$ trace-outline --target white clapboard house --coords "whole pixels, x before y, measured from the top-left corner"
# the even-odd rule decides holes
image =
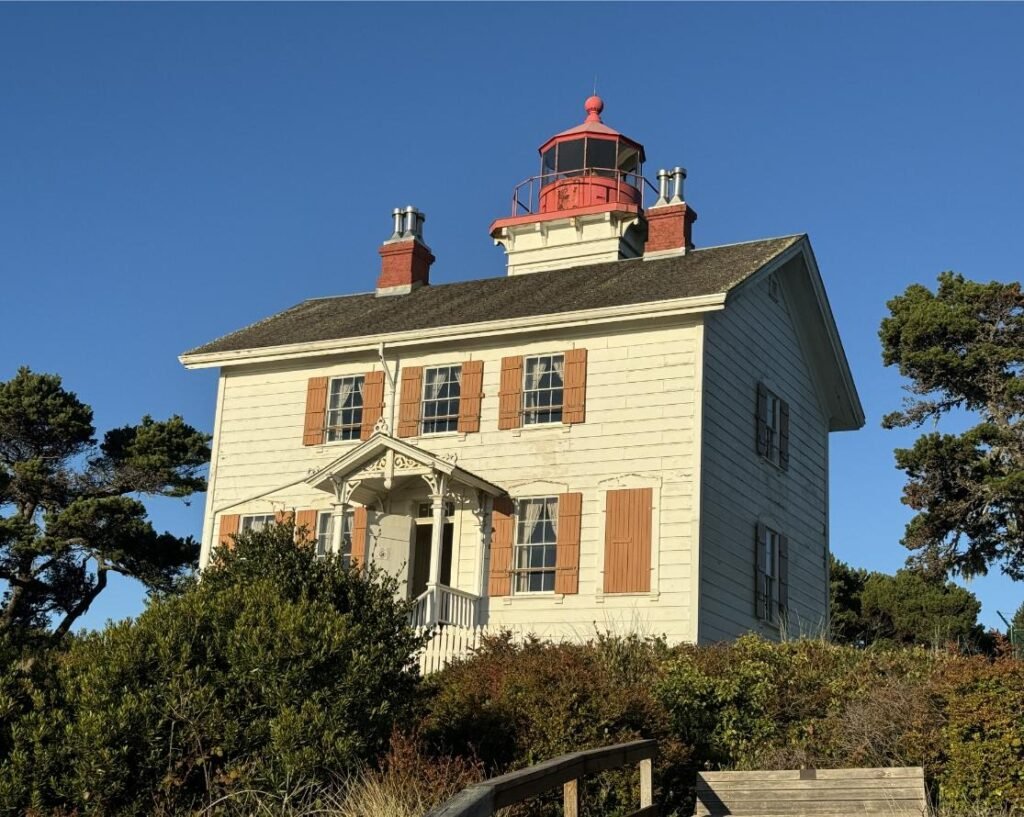
[[[181,355],[185,367],[220,369],[201,563],[233,535],[291,513],[323,552],[341,554],[354,565],[376,564],[396,574],[420,625],[446,625],[448,632],[502,627],[558,639],[589,639],[597,629],[665,636],[671,641],[714,641],[753,631],[768,635],[820,631],[827,625],[829,553],[829,432],[859,428],[865,420],[811,247],[805,234],[696,249],[690,239],[696,213],[683,197],[684,170],[660,171],[656,187],[643,179],[644,147],[601,122],[602,100],[590,98],[585,123],[557,135],[541,146],[541,173],[515,188],[513,213],[492,223],[491,236],[507,253],[506,275],[431,286],[432,255],[423,237],[423,215],[413,208],[395,211],[374,292],[313,298]]]

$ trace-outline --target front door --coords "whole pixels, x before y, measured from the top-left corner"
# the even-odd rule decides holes
[[[410,588],[410,598],[414,599],[424,592],[429,581],[431,543],[432,539],[432,524],[417,524],[412,558]],[[452,545],[454,525],[446,522],[443,527],[441,560],[440,583],[444,585],[451,585],[451,576]]]

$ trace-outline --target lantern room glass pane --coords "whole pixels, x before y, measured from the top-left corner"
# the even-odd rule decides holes
[[[584,166],[584,139],[563,142],[558,145],[557,164],[557,169],[560,174],[578,175]]]
[[[614,176],[617,141],[611,140],[588,138],[587,143],[586,167],[595,170],[597,175]]]
[[[542,167],[541,172],[544,177],[541,184],[546,184],[554,181],[553,175],[556,169],[556,146],[553,146],[542,154]]]
[[[636,173],[638,165],[638,151],[634,148],[627,145],[623,144],[620,149],[618,157],[618,170],[628,173]]]

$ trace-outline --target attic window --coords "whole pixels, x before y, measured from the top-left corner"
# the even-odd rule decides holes
[[[768,277],[768,289],[770,297],[777,302],[780,300],[780,292],[779,283],[777,277],[773,274]]]

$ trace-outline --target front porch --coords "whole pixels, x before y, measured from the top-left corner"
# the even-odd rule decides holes
[[[332,494],[331,552],[342,553],[348,545],[353,561],[378,567],[397,578],[400,596],[412,602],[411,623],[417,626],[452,625],[469,629],[486,623],[483,601],[485,583],[484,560],[490,541],[492,501],[506,491],[458,466],[454,453],[441,457],[379,431],[365,442],[307,478],[307,485]]]

